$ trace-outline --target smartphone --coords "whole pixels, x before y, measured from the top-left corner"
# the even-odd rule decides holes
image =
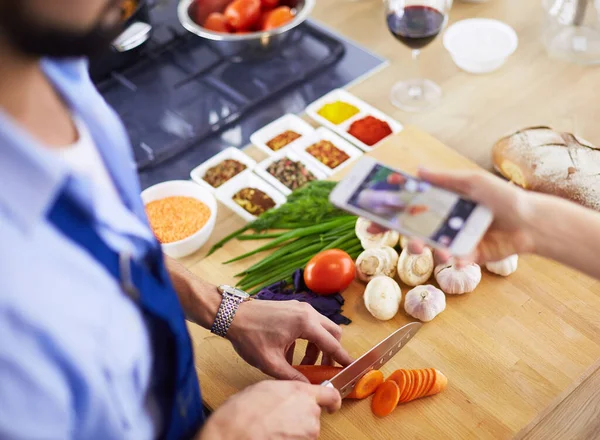
[[[404,235],[421,239],[432,247],[448,249],[453,255],[464,256],[472,252],[492,222],[493,216],[489,209],[450,191],[434,186],[424,181],[378,162],[373,158],[365,156],[360,160],[343,180],[335,187],[330,196],[330,200],[336,207],[365,218]]]

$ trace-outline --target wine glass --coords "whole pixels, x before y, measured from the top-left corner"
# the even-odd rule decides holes
[[[385,0],[386,21],[390,32],[401,42],[412,49],[412,57],[419,73],[412,79],[396,83],[391,90],[391,102],[397,107],[403,110],[413,112],[423,111],[432,108],[440,102],[442,93],[440,87],[432,81],[421,77],[418,67],[418,61],[421,49],[433,41],[446,24],[449,10],[452,2],[448,0]]]

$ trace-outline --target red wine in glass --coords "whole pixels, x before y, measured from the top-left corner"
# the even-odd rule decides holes
[[[420,49],[424,47],[434,40],[441,30],[445,21],[445,16],[438,10],[429,6],[414,5],[405,7],[401,13],[393,12],[387,15],[387,20],[388,28],[397,39],[407,46],[413,49]]]
[[[403,110],[413,112],[425,111],[434,107],[441,101],[442,92],[440,87],[432,81],[421,76],[418,62],[421,50],[435,39],[445,26],[452,1],[448,0],[384,0],[385,8],[385,17],[387,26],[396,39],[412,50],[412,55],[417,73],[411,78],[400,81],[393,86],[390,96],[392,104]],[[408,64],[403,64],[404,75],[406,75],[404,68],[409,68]]]

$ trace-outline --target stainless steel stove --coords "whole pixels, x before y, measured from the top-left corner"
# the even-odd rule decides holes
[[[154,30],[152,37],[126,67],[96,80],[97,88],[122,118],[130,135],[143,188],[164,180],[189,178],[189,171],[223,149],[232,146],[241,148],[248,144],[250,135],[256,130],[286,113],[301,113],[309,103],[333,89],[344,86],[385,65],[385,60],[313,22],[307,22],[298,27],[286,47],[267,59],[248,62],[235,62],[222,58],[201,39],[183,29],[176,18],[173,8],[151,11]]]

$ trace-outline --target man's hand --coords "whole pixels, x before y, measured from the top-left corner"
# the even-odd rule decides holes
[[[227,335],[239,355],[250,364],[272,377],[280,379],[307,381],[305,377],[291,366],[296,339],[304,339],[309,341],[302,364],[315,364],[319,355],[323,351],[323,364],[330,365],[337,362],[344,367],[353,361],[341,345],[340,340],[342,332],[339,326],[320,314],[310,304],[293,301],[278,302],[274,301],[253,300],[242,304],[236,314]]]
[[[319,437],[321,408],[326,408],[330,413],[337,411],[341,405],[341,396],[335,389],[302,383],[297,381],[263,381],[246,389],[230,398],[209,418],[200,434],[200,440],[315,440]]]

